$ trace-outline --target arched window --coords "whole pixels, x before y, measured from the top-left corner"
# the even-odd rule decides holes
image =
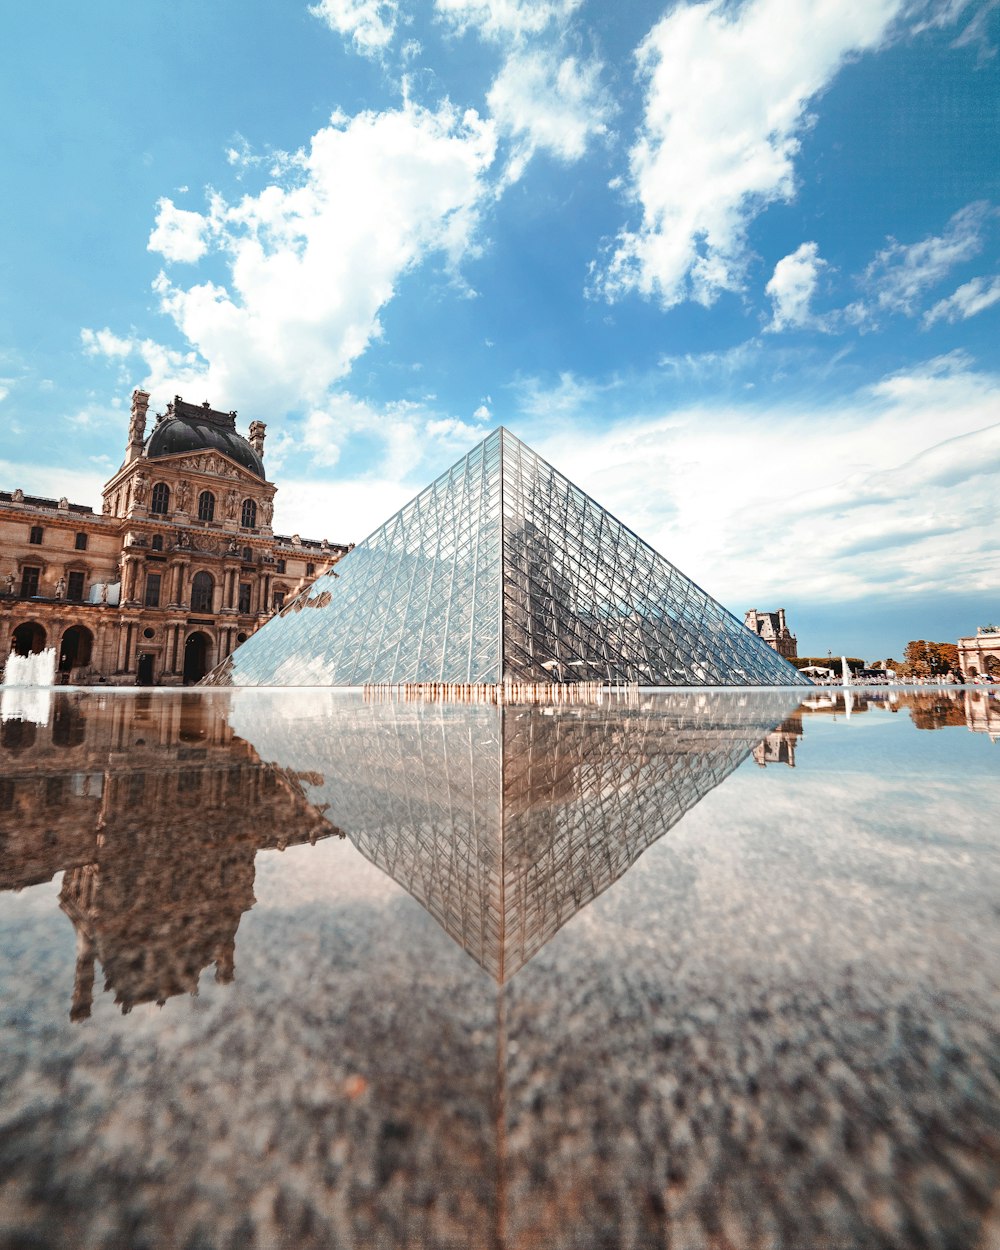
[[[205,571],[200,571],[192,578],[191,603],[191,611],[204,612],[211,612],[214,588],[214,581],[211,575]]]
[[[155,514],[166,514],[169,507],[170,489],[167,483],[163,482],[157,482],[153,488],[151,498],[151,512]]]
[[[252,528],[256,527],[257,521],[257,505],[253,499],[245,499],[242,505],[242,519],[241,523],[243,527]]]
[[[200,493],[198,500],[198,520],[210,522],[214,520],[215,504],[215,498],[211,491],[204,491]]]

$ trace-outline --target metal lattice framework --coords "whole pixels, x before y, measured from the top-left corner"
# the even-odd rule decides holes
[[[572,708],[505,708],[406,702],[312,704],[305,716],[289,715],[286,695],[263,694],[276,702],[272,719],[258,703],[236,716],[236,729],[249,737],[260,754],[314,782],[302,782],[305,797],[376,866],[405,888],[482,968],[502,982],[513,976],[579,911],[623,876],[641,855],[734,770],[799,701],[790,691],[757,693],[705,692],[650,697],[639,706],[618,701]]]
[[[797,671],[688,578],[515,437],[502,428],[494,432],[355,549],[239,649],[213,679],[223,685],[349,685],[416,682],[497,683],[502,681],[636,683],[644,686],[809,684]]]

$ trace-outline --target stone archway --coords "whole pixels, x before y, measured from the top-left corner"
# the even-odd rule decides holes
[[[37,654],[44,650],[46,642],[46,631],[39,623],[32,621],[21,623],[13,632],[10,650],[18,656],[26,656],[30,654]]]
[[[67,629],[63,635],[59,654],[58,672],[68,673],[74,669],[87,667],[90,663],[94,639],[90,630],[83,626],[77,625]]]
[[[203,678],[208,671],[211,640],[207,634],[201,631],[195,631],[189,635],[185,642],[183,672],[183,681],[185,685],[195,684]]]

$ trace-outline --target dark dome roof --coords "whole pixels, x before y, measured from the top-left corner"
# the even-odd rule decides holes
[[[166,415],[160,419],[146,442],[145,455],[149,459],[176,454],[209,449],[222,452],[260,478],[265,479],[265,472],[262,459],[247,440],[235,431],[235,414],[226,414],[176,401]]]

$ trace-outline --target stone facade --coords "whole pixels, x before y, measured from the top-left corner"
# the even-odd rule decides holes
[[[797,658],[797,640],[787,627],[784,608],[773,612],[763,612],[752,608],[745,613],[744,624],[753,631],[770,647],[787,660]]]
[[[964,681],[969,681],[982,676],[988,676],[996,679],[1000,678],[1000,627],[988,626],[978,628],[975,636],[960,638],[957,643],[959,663]]]
[[[9,653],[25,654],[55,647],[60,681],[78,683],[179,685],[196,681],[230,653],[276,611],[349,550],[345,545],[274,534],[271,525],[276,485],[266,479],[263,466],[264,422],[252,421],[247,439],[235,432],[236,415],[175,399],[146,437],[148,394],[138,389],[133,393],[127,444],[122,465],[103,488],[102,509],[13,492],[0,492],[0,665]]]

